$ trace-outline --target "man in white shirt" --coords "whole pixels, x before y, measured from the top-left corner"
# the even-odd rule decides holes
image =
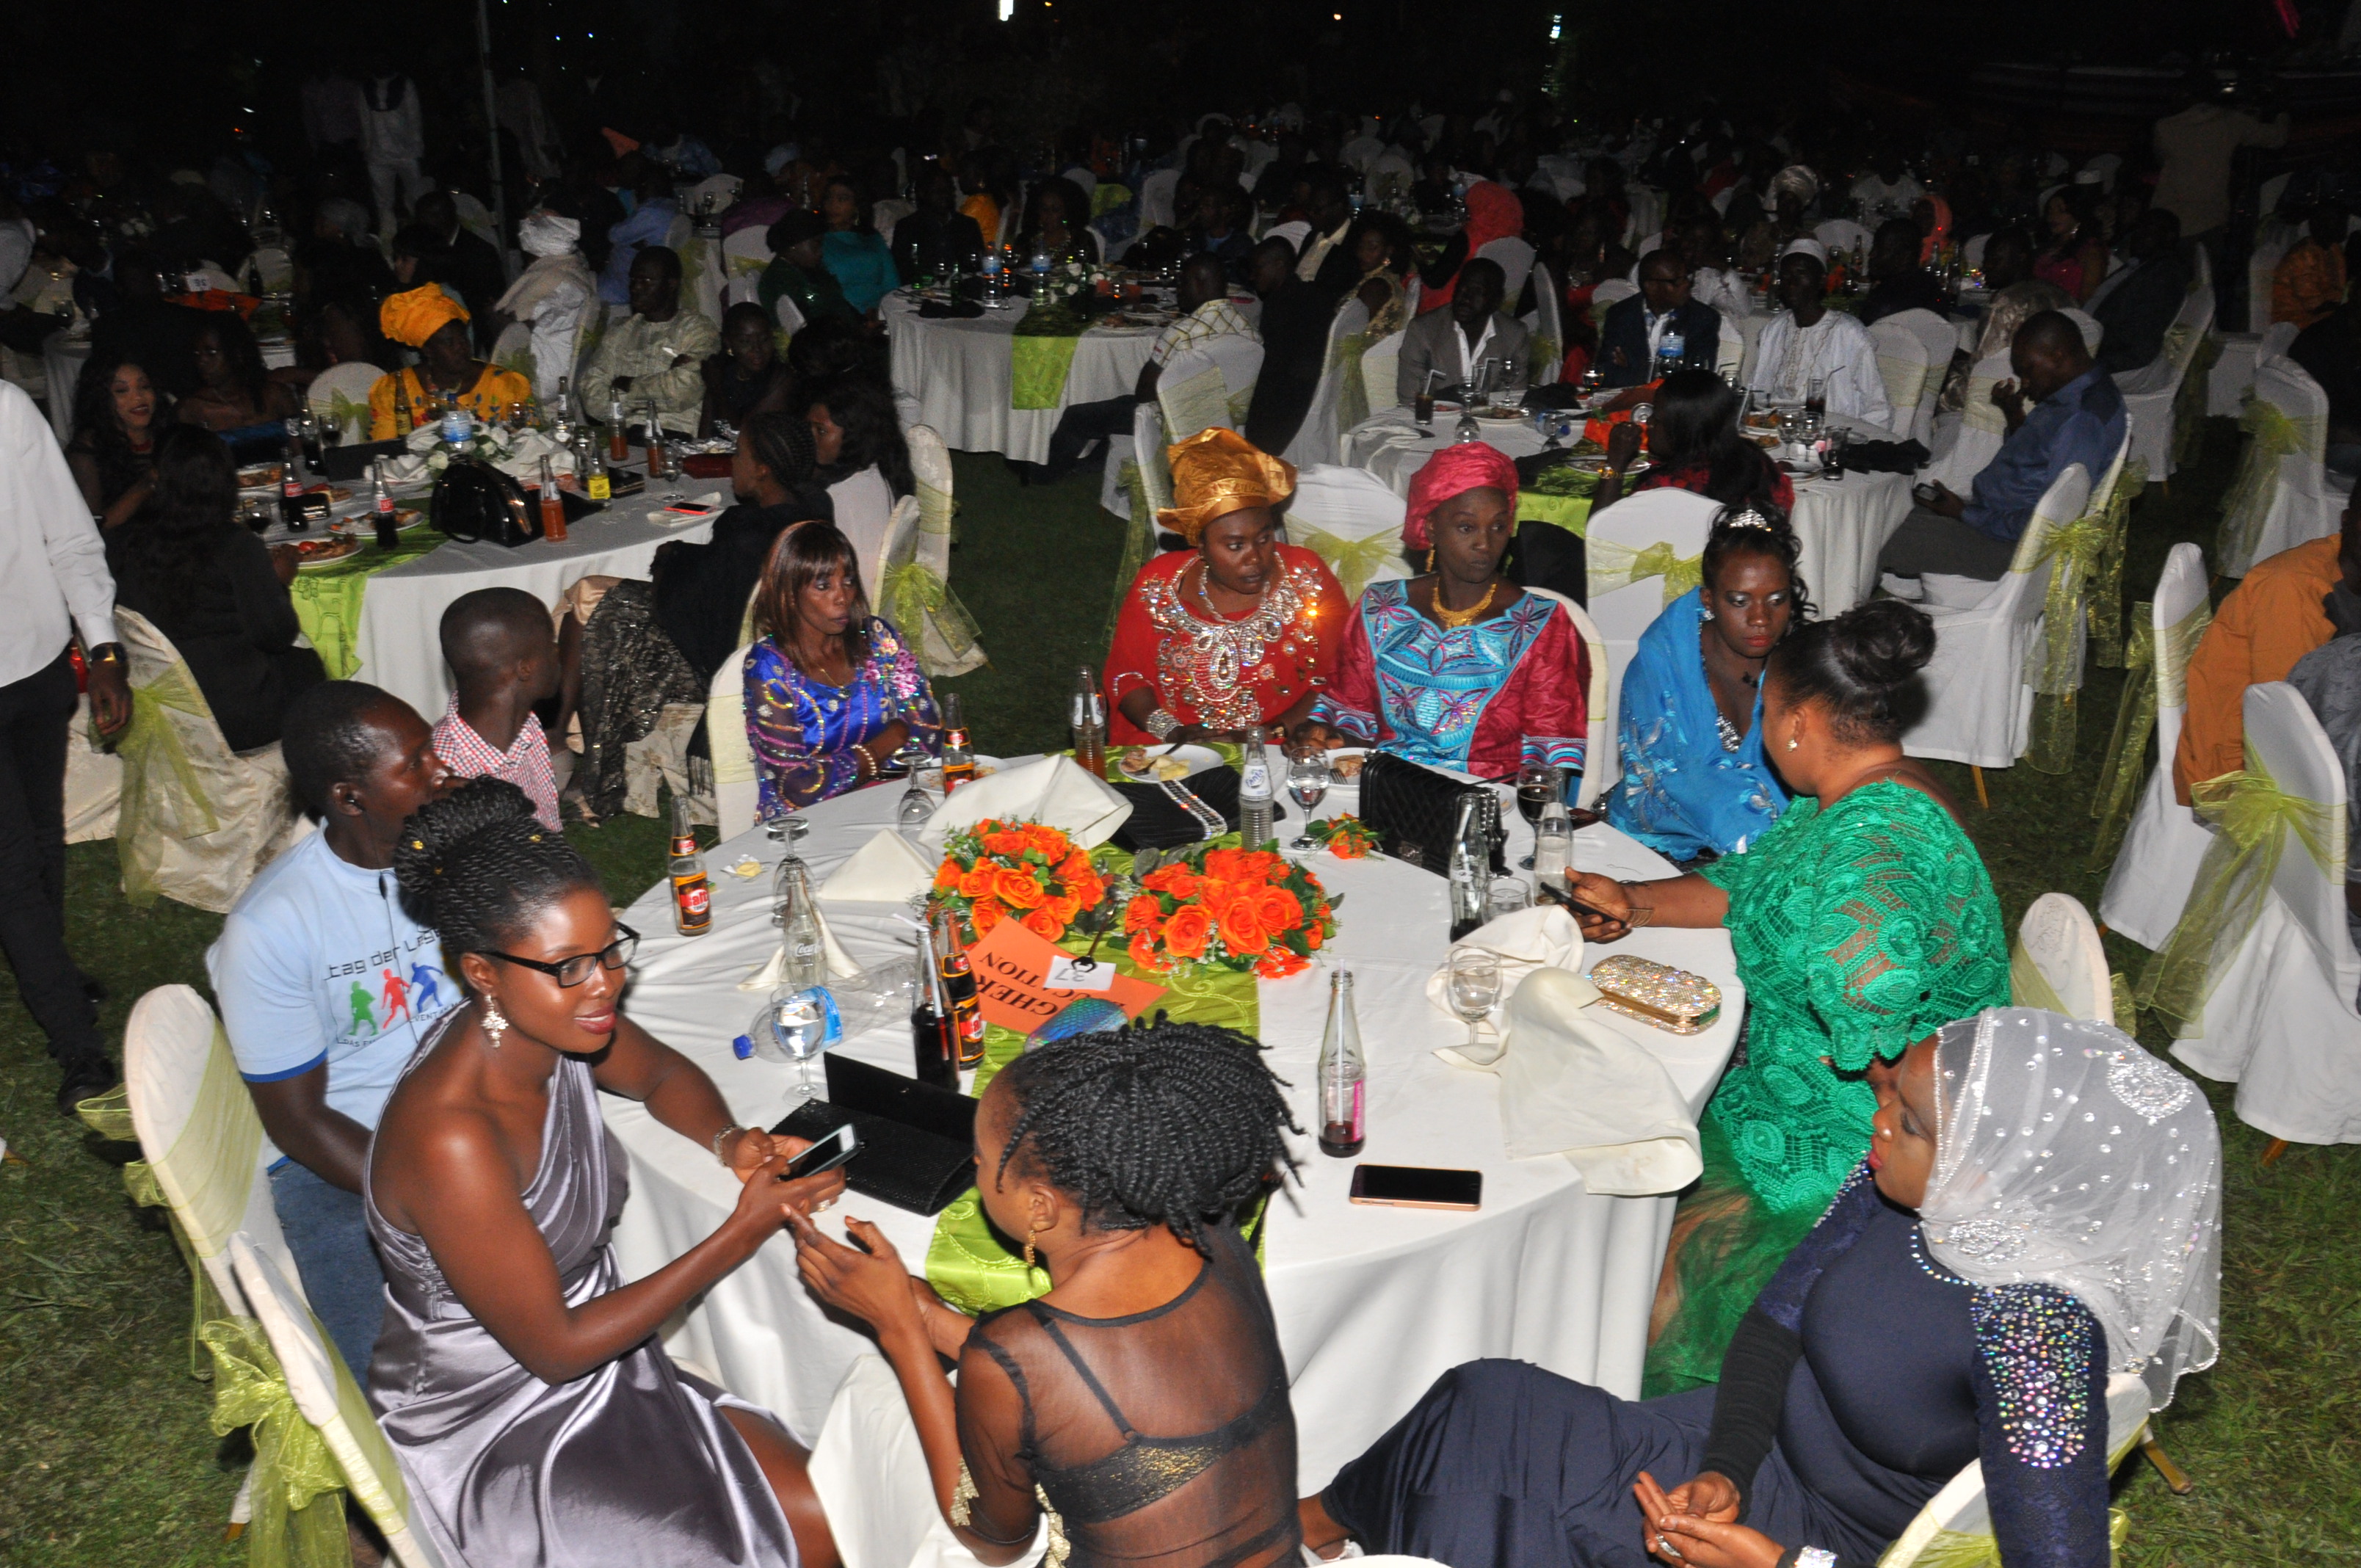
[[[1850,191],[1858,208],[1858,221],[1872,230],[1887,218],[1911,216],[1916,203],[1924,194],[1924,189],[1907,173],[1901,151],[1889,146],[1877,153],[1872,171],[1858,177]]]
[[[1137,405],[1155,399],[1164,366],[1183,350],[1228,334],[1260,341],[1255,328],[1229,301],[1227,273],[1221,260],[1209,252],[1199,252],[1183,261],[1178,292],[1180,315],[1155,338],[1131,396],[1068,406],[1051,437],[1046,463],[1027,476],[1027,481],[1054,482],[1065,477],[1101,440],[1131,433]]]
[[[1750,385],[1773,401],[1804,401],[1816,382],[1823,385],[1827,411],[1893,432],[1896,418],[1877,369],[1873,342],[1867,328],[1850,315],[1830,311],[1825,302],[1826,274],[1825,253],[1815,240],[1793,241],[1778,264],[1778,291],[1787,312],[1773,317],[1763,329]]]
[[[46,420],[26,392],[0,381],[0,942],[16,979],[18,992],[62,1071],[57,1103],[61,1113],[117,1081],[98,1028],[93,981],[76,966],[65,944],[64,783],[70,727],[79,702],[67,643],[78,632],[88,653],[92,711],[100,733],[112,737],[127,724],[131,707],[114,618],[115,591],[98,532]]]

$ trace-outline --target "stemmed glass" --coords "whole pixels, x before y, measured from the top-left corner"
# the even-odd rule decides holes
[[[664,477],[670,481],[670,488],[660,499],[665,507],[675,506],[686,499],[681,488],[682,469],[680,455],[675,442],[660,439],[657,445],[664,471]]]
[[[1530,828],[1536,828],[1548,803],[1559,789],[1557,769],[1544,762],[1528,760],[1521,765],[1516,784],[1516,796],[1519,812]],[[1534,868],[1533,856],[1529,853],[1518,861],[1520,869],[1531,871]]]
[[[1303,831],[1290,841],[1290,848],[1300,852],[1315,849],[1315,842],[1309,835],[1312,810],[1322,801],[1332,781],[1332,772],[1325,751],[1316,749],[1308,749],[1288,761],[1286,782],[1290,795],[1304,814]]]
[[[914,739],[907,739],[892,759],[905,769],[907,786],[897,806],[896,828],[906,837],[915,839],[925,828],[935,808],[935,803],[919,784],[920,770],[930,758],[926,750]]]
[[[798,1066],[797,1101],[808,1100],[816,1094],[809,1062],[824,1047],[827,1027],[825,1010],[809,990],[779,988],[772,992],[766,1021],[774,1042]]]
[[[1501,978],[1498,959],[1490,952],[1472,947],[1460,947],[1451,951],[1447,974],[1447,994],[1453,1012],[1468,1025],[1467,1051],[1471,1057],[1480,1057],[1483,1051],[1477,1036],[1477,1025],[1489,1014],[1500,997]]]

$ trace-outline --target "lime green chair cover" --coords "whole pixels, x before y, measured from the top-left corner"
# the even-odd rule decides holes
[[[1370,413],[1367,389],[1360,364],[1373,339],[1367,332],[1345,334],[1334,345],[1328,368],[1339,377],[1339,401],[1335,429],[1340,433],[1354,428],[1367,419]]]
[[[2036,693],[2026,761],[2037,771],[2059,774],[2071,770],[2077,730],[2076,696],[2082,683],[2083,642],[2092,583],[2104,568],[2120,515],[2127,518],[2129,497],[2145,484],[2145,466],[2125,463],[2116,470],[2115,482],[2078,519],[2050,530],[2027,563],[2012,565],[2011,570],[2030,570],[2052,562],[2039,634],[2026,658],[2024,681]],[[2113,567],[2116,597],[2120,597],[2120,558]],[[2120,639],[2120,610],[2111,613]]]
[[[1375,577],[1400,557],[1403,546],[1399,529],[1387,530],[1356,540],[1348,540],[1295,519],[1287,525],[1290,542],[1318,554],[1335,576],[1349,598],[1356,603]]]
[[[2191,788],[2194,809],[2217,831],[2198,869],[2187,905],[2170,937],[2144,969],[2136,991],[2137,1006],[2160,1013],[2180,1038],[2202,1035],[2205,1006],[2221,967],[2234,956],[2261,915],[2277,867],[2290,839],[2330,877],[2342,882],[2346,862],[2346,819],[2342,809],[2280,791],[2249,744],[2243,770],[2198,783]]]
[[[2221,357],[2221,342],[2210,330],[2201,336],[2175,396],[2173,464],[2176,468],[2194,465],[2200,455],[2209,399],[2210,375]],[[2178,324],[2168,332],[2168,349],[2171,345],[2171,334],[2188,330]]]
[[[2107,534],[2090,585],[2087,613],[2092,660],[2103,668],[2123,668],[2125,650],[2122,602],[2123,571],[2127,550],[2129,513],[2132,502],[2144,492],[2149,473],[2145,459],[2129,458],[2101,510]]]
[[[2100,823],[2088,865],[2093,872],[2103,871],[2114,859],[2134,814],[2144,776],[2147,744],[2154,731],[2158,707],[2185,707],[2185,674],[2189,657],[2213,618],[2212,605],[2202,603],[2166,632],[2166,648],[2158,649],[2150,603],[2136,603],[2125,662],[2126,675],[2113,732],[2092,800],[2091,814]],[[2169,767],[2171,759],[2159,757],[2158,766]]]
[[[2226,494],[2214,552],[2217,563],[2235,566],[2241,575],[2252,563],[2278,485],[2282,459],[2306,452],[2317,457],[2324,452],[2326,431],[2325,418],[2293,415],[2250,391],[2239,425],[2249,435],[2238,469]]]
[[[256,1568],[329,1568],[352,1563],[346,1525],[342,1473],[322,1437],[296,1408],[284,1374],[258,1321],[247,1318],[228,1318],[207,1323],[200,1335],[215,1361],[214,1404],[210,1421],[216,1436],[248,1428],[255,1454],[252,1475],[253,1519],[247,1536],[249,1562]]]

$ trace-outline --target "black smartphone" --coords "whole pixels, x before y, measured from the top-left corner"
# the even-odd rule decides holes
[[[823,1173],[846,1163],[857,1154],[861,1146],[858,1134],[850,1123],[841,1125],[793,1157],[778,1180],[790,1181]]]
[[[1477,1170],[1361,1164],[1355,1168],[1349,1196],[1352,1203],[1471,1211],[1481,1207],[1482,1174]]]
[[[1588,905],[1567,893],[1546,883],[1536,881],[1535,888],[1537,894],[1543,900],[1559,905],[1577,916],[1585,915],[1617,925],[1626,925],[1627,921]]]

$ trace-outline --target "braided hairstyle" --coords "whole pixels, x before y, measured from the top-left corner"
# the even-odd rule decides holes
[[[1015,1163],[1081,1201],[1085,1227],[1135,1232],[1159,1223],[1200,1252],[1204,1226],[1232,1223],[1283,1166],[1293,1168],[1281,1131],[1300,1132],[1256,1039],[1232,1029],[1171,1021],[1159,1015],[1156,1021],[1056,1042],[1020,1057],[1002,1073],[1017,1106],[999,1169]]]
[[[488,776],[471,780],[450,795],[423,806],[403,823],[394,851],[393,866],[405,912],[437,933],[447,954],[497,951],[513,943],[538,915],[568,894],[583,889],[603,892],[598,874],[560,832],[540,824],[524,792],[504,780]]]
[[[1708,589],[1717,583],[1719,568],[1731,557],[1751,554],[1769,556],[1784,565],[1790,579],[1791,625],[1799,626],[1815,614],[1799,565],[1801,543],[1784,510],[1765,499],[1725,506],[1712,522],[1701,558],[1701,576]]]
[[[1895,740],[1923,715],[1927,695],[1918,673],[1930,659],[1937,640],[1929,618],[1906,601],[1892,598],[1870,600],[1831,620],[1795,628],[1771,653],[1766,673],[1788,702],[1826,704],[1836,738],[1859,747]]]

